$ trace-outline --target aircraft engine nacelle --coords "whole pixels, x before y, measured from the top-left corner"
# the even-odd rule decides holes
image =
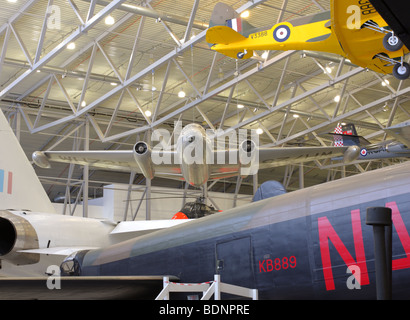
[[[109,236],[114,227],[111,223],[107,223],[99,219],[79,217],[75,216],[50,213],[45,213],[25,211],[0,210],[0,259],[15,265],[29,265],[41,263],[41,256],[48,256],[48,260],[58,260],[72,250],[103,247],[111,244],[116,240]]]
[[[32,225],[26,220],[7,211],[0,211],[0,259],[5,260],[17,265],[33,264],[39,262],[40,258],[40,255],[35,253],[25,253],[19,252],[20,250],[31,249],[39,249],[39,243],[36,231]]]
[[[154,170],[152,161],[151,156],[151,150],[147,143],[140,141],[141,142],[137,142],[134,146],[133,152],[134,158],[141,170],[146,179],[153,179],[154,177]]]
[[[343,159],[344,163],[349,163],[355,160],[359,157],[360,153],[360,147],[356,145],[352,146],[349,146],[345,152],[344,153]]]
[[[239,155],[240,171],[240,175],[244,178],[249,175],[253,175],[257,173],[259,168],[259,164],[258,149],[256,144],[254,141],[247,139],[242,142],[239,147]]]
[[[38,166],[42,168],[51,168],[51,166],[47,157],[43,152],[39,151],[35,151],[32,155],[33,162]]]

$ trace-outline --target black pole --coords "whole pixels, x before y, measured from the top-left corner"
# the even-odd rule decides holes
[[[374,245],[375,264],[376,272],[376,280],[377,300],[392,300],[392,281],[391,277],[392,269],[392,212],[390,208],[382,207],[372,207],[367,209],[366,220],[366,225],[373,225]]]

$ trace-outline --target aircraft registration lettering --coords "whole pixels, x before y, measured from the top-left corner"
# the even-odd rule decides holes
[[[377,12],[373,5],[367,0],[359,0],[358,2],[362,15],[367,15],[372,14]]]
[[[287,257],[283,257],[282,259],[278,258],[273,259],[275,260],[270,259],[260,260],[259,263],[259,271],[260,273],[264,273],[276,271],[289,269],[289,268],[293,269],[296,268],[297,262],[297,260],[295,256],[290,256],[289,258]]]
[[[263,31],[251,34],[250,37],[251,39],[255,39],[267,36],[268,35],[268,31],[266,30],[264,31]]]

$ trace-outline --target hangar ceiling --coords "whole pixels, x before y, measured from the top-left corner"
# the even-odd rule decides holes
[[[332,140],[326,133],[331,132],[338,123],[354,123],[359,133],[373,143],[380,143],[392,139],[382,129],[410,119],[410,88],[407,80],[399,81],[392,76],[379,74],[356,66],[338,56],[320,53],[299,51],[257,53],[259,58],[239,61],[211,51],[204,38],[212,10],[218,0],[146,0],[140,1],[112,0],[4,0],[0,14],[0,106],[8,117],[28,157],[36,150],[129,149],[139,139],[145,140],[152,129],[163,128],[172,131],[175,121],[182,121],[183,125],[194,122],[211,129],[263,129],[259,142],[261,146],[330,145]],[[302,166],[290,166],[261,170],[257,178],[228,179],[208,186],[213,191],[252,193],[254,181],[277,180],[284,183],[289,191],[397,163],[405,158],[356,163],[344,166],[328,161],[306,163]],[[101,196],[101,186],[114,182],[129,183],[130,173],[102,171],[54,163],[52,169],[35,168],[52,200],[69,192],[74,199],[85,182],[90,197]],[[225,0],[239,12],[250,10],[249,23],[261,27],[330,9],[329,0],[293,0],[239,1]],[[152,184],[184,189],[184,183],[154,178]],[[145,177],[137,175],[130,180],[135,184],[145,184]],[[177,95],[182,89],[185,93],[184,98]]]

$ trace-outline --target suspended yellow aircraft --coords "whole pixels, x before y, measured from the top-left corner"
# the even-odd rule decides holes
[[[404,61],[404,57],[409,51],[394,33],[368,0],[330,0],[331,10],[277,24],[270,28],[255,28],[247,22],[231,7],[223,3],[216,4],[211,17],[210,27],[207,31],[206,39],[212,49],[232,58],[239,59],[252,58],[254,50],[311,50],[338,54],[347,58],[356,65],[378,72],[386,74],[392,73],[397,78],[403,80],[410,76],[410,65]]]

